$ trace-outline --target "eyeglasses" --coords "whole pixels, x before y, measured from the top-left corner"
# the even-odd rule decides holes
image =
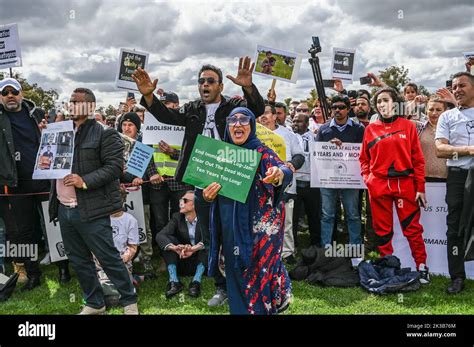
[[[241,115],[240,117],[234,116],[228,117],[227,119],[227,123],[231,126],[235,126],[237,123],[237,121],[240,125],[245,126],[249,124],[250,122],[250,118],[249,116]]]
[[[5,90],[2,90],[1,94],[3,94],[1,95],[5,97],[7,96],[11,93],[12,95],[17,96],[20,94],[20,91],[16,90],[17,89],[9,90],[3,89]]]
[[[198,84],[201,85],[205,83],[207,81],[208,84],[213,84],[218,82],[219,81],[212,77],[204,78],[202,77],[198,79]]]
[[[346,105],[333,105],[332,104],[331,109],[336,110],[336,109],[339,110],[343,110],[347,108]]]
[[[178,201],[186,203],[193,201],[192,199],[182,198]]]
[[[305,109],[300,108],[296,108],[296,112],[309,112],[309,109],[305,108]]]

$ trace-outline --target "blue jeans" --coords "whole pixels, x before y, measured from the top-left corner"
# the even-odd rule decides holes
[[[0,245],[4,245],[1,248],[5,249],[4,244],[5,246],[6,235],[6,231],[5,224],[2,218],[0,218]],[[4,255],[0,254],[0,267],[4,265]]]
[[[60,204],[59,206],[58,217],[65,250],[68,257],[77,276],[80,285],[82,289],[87,306],[94,308],[100,308],[105,305],[103,292],[97,276],[96,269],[92,256],[94,254],[108,277],[115,286],[120,294],[120,302],[123,307],[137,302],[137,297],[135,289],[130,279],[128,271],[120,256],[119,252],[115,247],[113,241],[112,230],[109,217],[103,217],[87,222],[81,222],[78,208],[68,208]]]
[[[361,221],[358,207],[359,205],[359,189],[340,189],[320,188],[322,212],[321,217],[321,235],[322,245],[331,244],[336,211],[337,194],[341,194],[345,215],[347,219],[347,223],[349,232],[349,244],[361,244]]]

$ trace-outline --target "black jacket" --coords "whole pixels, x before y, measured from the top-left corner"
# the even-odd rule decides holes
[[[74,148],[74,154],[71,172],[77,174],[82,177],[87,186],[86,190],[76,188],[77,201],[81,220],[85,222],[110,215],[122,209],[122,204],[119,186],[119,179],[122,173],[123,163],[124,160],[123,155],[124,146],[120,136],[115,129],[103,127],[94,120],[89,119],[80,126],[75,135]],[[56,184],[52,184],[50,195],[49,211],[51,221],[57,217],[57,211],[59,202],[57,198]]]
[[[169,243],[176,244],[176,240],[183,244],[191,244],[188,228],[185,218],[185,215],[179,212],[175,212],[172,216],[170,220],[166,226],[157,234],[156,240],[161,250],[163,250]],[[195,236],[195,244],[202,242],[202,238],[201,227],[200,223],[196,223]]]
[[[17,169],[15,159],[15,149],[10,121],[3,106],[0,103],[0,179],[0,185],[4,186],[5,185],[9,187],[18,187],[18,180]],[[33,114],[36,108],[34,102],[24,99],[21,106],[28,111],[30,118],[32,124],[36,130],[36,140],[39,146],[41,133],[38,127],[38,124]]]
[[[162,104],[154,94],[152,106],[149,108],[142,96],[141,103],[157,120],[163,123],[172,125],[185,126],[185,133],[183,141],[181,154],[176,171],[175,178],[177,181],[181,182],[189,160],[189,158],[198,134],[202,134],[206,120],[207,114],[205,105],[200,99],[187,103],[177,110],[169,109]],[[221,95],[221,102],[216,112],[215,117],[216,127],[221,138],[223,139],[226,126],[226,118],[235,107],[247,107],[258,117],[264,113],[265,107],[263,99],[254,84],[251,95],[244,91],[245,100],[234,98],[229,99]]]

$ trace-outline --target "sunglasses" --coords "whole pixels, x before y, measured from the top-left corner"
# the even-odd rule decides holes
[[[309,109],[296,108],[296,112],[309,112]]]
[[[217,81],[216,79],[212,77],[204,78],[202,77],[198,79],[198,84],[201,85],[205,83],[207,81],[208,84],[211,84],[218,83],[218,79]]]
[[[182,198],[178,201],[186,203],[193,201],[192,199]]]
[[[339,110],[343,110],[347,108],[346,105],[333,105],[332,104],[331,109],[336,110],[336,109]]]
[[[227,124],[231,125],[229,126],[234,126],[238,123],[243,126],[245,126],[249,124],[250,122],[250,117],[248,116],[243,115],[239,117],[235,116],[232,116],[227,118]]]
[[[3,94],[1,95],[5,97],[7,96],[11,93],[12,95],[17,96],[20,94],[20,91],[14,89],[12,90],[4,90],[6,89],[2,90],[1,94]]]

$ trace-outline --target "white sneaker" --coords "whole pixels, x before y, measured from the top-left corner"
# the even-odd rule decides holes
[[[420,279],[419,280],[421,284],[429,284],[430,282],[430,278],[428,268],[425,264],[420,264],[418,271],[420,275]]]
[[[47,265],[51,264],[51,262],[50,253],[48,252],[45,256],[40,262],[40,265]]]
[[[124,307],[124,315],[139,315],[138,307],[136,303],[135,304],[131,304]]]
[[[84,306],[82,310],[78,315],[104,315],[106,310],[106,308],[104,305],[102,308],[96,309],[89,306]]]

